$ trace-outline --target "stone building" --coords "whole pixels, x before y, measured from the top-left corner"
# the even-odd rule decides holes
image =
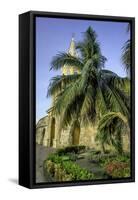
[[[47,115],[39,120],[36,126],[36,143],[44,146],[58,148],[71,145],[85,145],[90,147],[99,148],[97,143],[95,142],[96,130],[97,132],[96,127],[88,126],[89,127],[84,127],[78,122],[73,132],[70,131],[70,127],[67,127],[67,128],[63,130],[59,130],[59,126],[60,118],[54,115],[53,110],[51,105],[51,108],[47,111]],[[73,66],[68,67],[64,66],[63,66],[61,70],[62,74],[66,75],[70,74],[79,73],[81,72]],[[73,56],[77,56],[76,50],[75,47],[75,42],[73,38],[72,38],[68,52],[69,53]],[[54,103],[54,97],[52,100],[52,106]]]

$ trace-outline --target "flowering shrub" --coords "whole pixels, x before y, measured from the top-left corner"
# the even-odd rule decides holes
[[[112,161],[114,162],[108,163],[105,167],[105,169],[107,173],[108,174],[113,178],[119,178],[126,177],[130,177],[130,167],[128,163],[122,162]]]
[[[89,160],[91,162],[96,162],[101,165],[100,166],[104,168],[106,174],[111,177],[114,178],[119,178],[130,177],[130,156],[131,155],[127,154],[120,155],[112,153],[108,154],[98,154],[96,155],[92,153],[91,155],[90,153]]]

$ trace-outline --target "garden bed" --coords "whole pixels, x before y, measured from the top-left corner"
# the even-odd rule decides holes
[[[109,177],[113,179],[116,178],[125,178],[130,177],[130,155],[125,153],[121,155],[119,155],[115,153],[104,154],[98,153],[100,154],[91,154],[90,158],[89,156],[89,161],[99,163],[100,166],[103,167],[103,168]]]
[[[86,180],[93,180],[94,178],[94,174],[85,169],[80,167],[79,165],[74,162],[69,160],[65,160],[65,156],[59,156],[56,154],[51,154],[48,159],[44,161],[44,170],[47,170],[48,174],[49,172],[53,178],[57,181],[69,181]]]
[[[51,177],[52,180],[57,181],[70,181],[89,180],[104,179],[108,179],[121,178],[130,177],[130,156],[127,154],[119,155],[116,153],[107,152],[104,154],[99,151],[86,148],[85,146],[72,146],[68,147],[65,147],[67,148],[57,150],[56,153],[49,155],[49,157],[44,162],[44,173],[48,173]]]

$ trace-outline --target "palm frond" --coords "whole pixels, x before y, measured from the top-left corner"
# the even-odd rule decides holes
[[[129,105],[130,107],[129,103],[129,99],[125,93],[119,89],[115,87],[112,85],[107,84],[103,83],[102,90],[104,96],[106,100],[108,107],[108,108],[110,111],[119,112],[123,113],[125,116],[129,116]]]
[[[110,85],[110,84],[113,85],[113,86],[124,90],[129,83],[130,85],[130,81],[128,77],[121,77],[119,76],[115,73],[109,70],[102,70],[100,71],[101,75],[101,78]]]
[[[88,89],[86,90],[84,98],[80,112],[80,117],[82,121],[83,124],[86,125],[91,122],[92,123],[94,124],[96,119],[96,112],[95,101],[96,93],[95,95],[96,91],[95,88],[90,85],[86,88]]]
[[[54,95],[59,94],[59,92],[60,92],[67,87],[68,84],[77,80],[80,76],[79,74],[73,74],[71,75],[62,75],[54,77],[50,80],[50,84],[49,84],[47,93],[47,97]]]
[[[98,44],[96,32],[90,27],[89,27],[84,34],[84,38],[83,42],[79,42],[76,46],[76,47],[80,52],[80,54],[84,64],[86,64],[86,62],[90,59],[92,59],[95,67],[97,68],[104,67],[105,62],[107,59],[102,55],[99,43]]]
[[[90,25],[84,33],[83,32],[84,36],[84,40],[87,44],[88,41],[88,43],[92,43],[96,41],[97,37],[97,35],[95,31],[93,30],[91,26]]]
[[[87,46],[84,42],[78,42],[76,45],[76,49],[79,50],[80,56],[83,61],[83,63],[85,63],[89,57],[89,54]]]
[[[77,81],[73,82],[70,83],[62,93],[63,94],[59,95],[55,103],[55,105],[56,113],[59,114],[63,113],[67,108],[70,104],[70,103],[74,101],[74,99],[78,96],[80,92],[79,87],[79,78]]]
[[[51,67],[50,69],[56,70],[60,69],[64,66],[73,66],[80,70],[81,70],[83,66],[83,62],[82,64],[81,59],[75,57],[70,55],[71,54],[65,53],[61,53],[57,54],[57,55],[53,57],[53,59],[51,63]]]
[[[121,60],[122,58],[122,63],[124,64],[126,72],[129,74],[130,74],[131,59],[130,49],[131,47],[131,43],[129,39],[124,45],[122,49],[122,55]]]
[[[126,129],[128,129],[128,121],[126,117],[124,116],[119,112],[110,112],[106,114],[105,114],[99,122],[98,126],[98,130],[96,138],[96,140],[101,141],[102,144],[111,144],[116,148],[119,153],[122,153],[123,150],[122,145],[122,136],[125,132],[126,134]]]

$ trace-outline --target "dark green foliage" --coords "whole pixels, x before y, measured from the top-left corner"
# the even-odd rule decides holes
[[[76,161],[78,159],[78,155],[74,153],[67,153],[67,155],[71,161]]]
[[[100,165],[104,165],[113,161],[124,162],[125,162],[129,163],[130,161],[130,154],[126,153],[124,153],[121,155],[120,155],[115,152],[109,153],[110,152],[106,153],[102,154],[104,153],[95,154],[95,152],[91,152],[93,153],[90,153],[89,158],[90,161],[93,161],[94,160],[100,163]]]
[[[108,154],[102,154],[104,153],[100,154],[102,153],[96,154],[94,152],[90,154],[88,158],[90,162],[95,162],[100,163],[101,166],[106,160],[113,158],[111,159],[113,159],[118,155],[114,154],[110,154],[112,153]]]
[[[122,48],[122,55],[121,60],[122,58],[122,63],[124,64],[126,72],[127,72],[128,76],[130,76],[131,62],[131,40],[127,40]],[[130,24],[128,24],[127,29],[127,33],[130,33]]]
[[[65,53],[60,53],[56,55],[53,59],[51,63],[51,69],[57,70],[64,66],[65,64],[68,68],[68,66],[74,66],[79,69],[81,69],[83,65],[83,62],[82,64],[81,59],[74,57],[69,54]]]
[[[103,144],[113,145],[120,155],[121,154],[123,153],[122,138],[123,134],[126,133],[126,135],[129,131],[128,121],[126,117],[120,113],[114,112],[110,112],[103,116],[101,120],[99,121],[98,128],[98,133],[96,137],[96,140],[100,141],[103,146],[105,145]]]
[[[73,153],[77,154],[85,151],[86,150],[86,146],[82,145],[76,145],[78,146],[72,145],[74,146],[68,146],[62,149],[58,149],[57,152],[57,153],[59,156],[64,155],[69,153]]]
[[[122,61],[125,67],[125,69],[128,75],[130,75],[131,60],[130,49],[131,43],[129,39],[128,42],[127,40],[122,49],[123,50],[122,53]]]
[[[62,91],[63,90],[63,86],[65,86],[72,82],[77,80],[80,76],[79,74],[74,74],[72,75],[65,75],[67,76],[63,75],[60,75],[52,78],[50,82],[47,94],[47,96],[50,96],[54,94]]]
[[[130,156],[125,155],[125,154],[120,156],[116,154],[110,154],[112,155],[108,154],[110,155],[103,155],[99,156],[99,161],[102,166],[106,166],[106,165],[111,163],[112,162],[123,162],[129,164],[130,162]]]

